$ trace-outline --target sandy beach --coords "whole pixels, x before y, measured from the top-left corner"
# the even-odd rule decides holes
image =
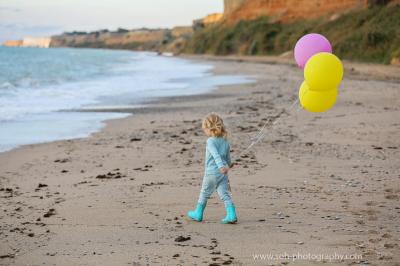
[[[128,110],[134,114],[127,118],[108,121],[104,129],[87,138],[25,146],[0,154],[0,265],[190,265],[358,265],[400,265],[400,68],[386,66],[345,63],[346,71],[337,102],[332,110],[321,114],[308,113],[294,104],[303,72],[290,63],[277,60],[255,60],[192,56],[188,58],[214,65],[215,74],[238,74],[250,76],[256,81],[246,85],[224,86],[206,94],[162,99],[143,108]],[[237,206],[239,222],[235,225],[221,225],[220,220],[226,214],[223,205],[215,194],[205,210],[205,221],[198,223],[188,220],[185,213],[196,204],[202,178],[206,136],[201,132],[201,118],[211,111],[217,112],[223,117],[229,131],[233,157],[239,162],[229,173],[234,202]],[[247,154],[237,157],[268,119],[280,119],[274,130],[267,129],[265,138]]]

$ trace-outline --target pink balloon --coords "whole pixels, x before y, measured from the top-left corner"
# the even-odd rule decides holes
[[[298,40],[294,49],[294,53],[295,59],[299,67],[304,68],[305,65],[309,58],[316,54],[321,52],[325,52],[332,53],[332,47],[328,39],[322,35],[314,33],[304,35],[304,36]]]

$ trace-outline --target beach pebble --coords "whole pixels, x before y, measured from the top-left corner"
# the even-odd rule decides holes
[[[174,241],[177,242],[184,242],[190,240],[191,238],[190,236],[184,237],[186,236],[180,236],[176,237]]]
[[[47,213],[44,214],[43,217],[47,218],[52,216],[55,215],[55,210],[56,209],[52,208],[48,210]]]
[[[58,159],[53,162],[59,163],[63,163],[70,162],[70,159],[66,158],[62,159]]]

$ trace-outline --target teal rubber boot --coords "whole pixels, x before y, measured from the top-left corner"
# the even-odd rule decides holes
[[[237,219],[235,207],[232,203],[232,205],[228,205],[226,208],[226,217],[220,221],[224,224],[233,224],[237,222]]]
[[[198,203],[196,209],[188,212],[187,214],[192,220],[200,222],[203,220],[203,213],[206,206],[206,204],[204,204]]]

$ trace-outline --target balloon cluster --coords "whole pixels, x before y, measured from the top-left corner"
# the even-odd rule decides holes
[[[311,112],[324,112],[330,109],[335,104],[338,93],[338,87],[343,77],[343,66],[339,58],[332,54],[332,47],[329,41],[323,36],[319,34],[311,33],[313,34],[308,34],[299,39],[295,46],[294,53],[295,59],[299,67],[304,68],[304,80],[299,90],[299,99],[303,108]]]

